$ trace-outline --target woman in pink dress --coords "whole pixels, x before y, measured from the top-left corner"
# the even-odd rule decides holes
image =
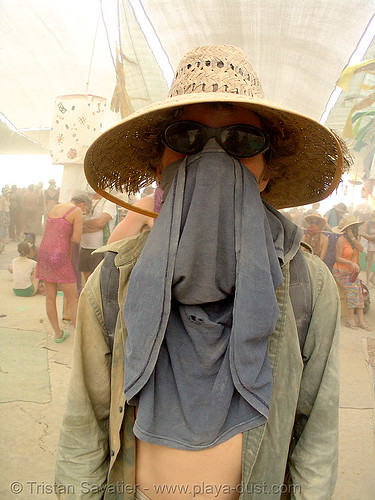
[[[75,326],[78,297],[75,272],[72,263],[72,254],[78,252],[82,231],[82,217],[90,205],[90,199],[85,195],[73,197],[70,202],[54,205],[49,213],[45,229],[38,253],[36,271],[36,276],[44,281],[46,296],[46,310],[48,318],[55,333],[54,341],[61,344],[70,334],[60,329],[56,304],[57,289],[59,284],[67,302],[72,323]]]

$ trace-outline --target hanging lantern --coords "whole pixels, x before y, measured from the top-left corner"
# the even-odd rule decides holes
[[[106,108],[106,99],[102,97],[91,95],[67,95],[57,97],[55,102],[52,123],[52,128],[50,136],[50,148],[53,164],[82,164],[88,148],[97,137],[101,134],[105,108]]]

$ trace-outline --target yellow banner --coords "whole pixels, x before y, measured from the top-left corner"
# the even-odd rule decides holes
[[[349,84],[354,74],[361,72],[370,72],[375,71],[375,59],[370,59],[360,63],[346,67],[343,71],[337,83],[339,87],[348,92]]]

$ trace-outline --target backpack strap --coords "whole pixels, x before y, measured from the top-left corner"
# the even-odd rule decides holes
[[[303,252],[300,248],[290,263],[290,283],[289,292],[297,327],[298,334],[301,351],[302,352],[311,318],[312,308],[312,292],[311,281],[308,268]]]
[[[306,337],[310,321],[312,309],[312,293],[310,276],[305,258],[300,248],[290,263],[290,285],[289,292],[296,322],[300,346],[302,352]],[[100,280],[102,303],[105,329],[107,334],[111,350],[112,352],[118,312],[119,312],[118,298],[119,276],[119,271],[114,262],[116,252],[107,252],[102,264],[100,275]]]
[[[116,256],[116,252],[107,252],[103,261],[100,273],[100,281],[102,304],[105,330],[106,330],[111,351],[112,353],[116,325],[119,308],[118,299],[119,277],[119,271],[114,262]]]

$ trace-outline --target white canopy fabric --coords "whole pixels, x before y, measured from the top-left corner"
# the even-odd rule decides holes
[[[18,129],[51,128],[53,102],[58,95],[89,93],[105,97],[110,104],[116,81],[113,58],[115,54],[115,41],[121,39],[127,90],[134,110],[166,96],[167,84],[134,14],[132,5],[139,4],[141,0],[119,0],[120,32],[114,19],[117,11],[117,0],[102,0],[102,10],[100,0],[0,0],[0,112]],[[141,4],[165,51],[173,68],[187,50],[197,45],[226,44],[237,45],[245,51],[259,76],[267,99],[319,119],[342,71],[346,65],[374,12],[374,0],[204,0],[143,0]],[[121,116],[112,114],[107,120],[107,125],[120,120]]]
[[[261,81],[266,98],[271,101],[294,109],[319,120],[337,81],[375,11],[373,1],[353,0],[225,0],[179,0],[172,2],[168,0],[143,0],[142,4],[174,68],[185,51],[197,45],[226,44],[236,45],[242,48],[248,56]]]
[[[93,94],[106,98],[109,106],[116,84],[116,78],[114,62],[116,41],[118,41],[117,0],[103,0],[101,9],[100,0],[9,0],[1,0],[0,33],[0,112],[18,129],[50,128],[55,100],[59,95],[82,94]],[[124,36],[130,40],[136,52],[141,54],[139,61],[128,49],[129,75],[129,92],[134,97],[134,109],[164,97],[167,91],[167,85],[128,3],[124,1],[124,11],[126,8],[126,20],[123,24]],[[108,116],[106,122],[112,123],[119,120],[121,116]],[[140,73],[134,86],[134,75]],[[147,68],[143,75],[141,70]]]

